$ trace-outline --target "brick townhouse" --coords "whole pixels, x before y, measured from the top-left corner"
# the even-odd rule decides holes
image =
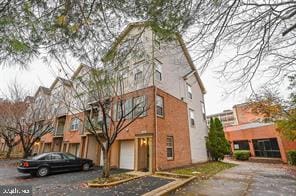
[[[224,127],[225,135],[228,141],[230,141],[232,151],[237,150],[250,150],[251,155],[252,157],[265,158],[279,159],[286,163],[287,161],[287,151],[296,149],[296,142],[289,141],[279,134],[276,130],[276,125],[273,123],[268,123],[264,122],[264,118],[262,115],[254,114],[249,107],[247,103],[239,104],[233,106],[233,111],[231,115],[228,111],[228,115],[234,123],[228,124],[226,120]],[[212,115],[210,116],[212,117],[221,116],[220,114]]]
[[[143,49],[147,55],[140,59],[136,59],[127,64],[128,73],[126,77],[126,81],[129,87],[124,93],[131,105],[141,100],[151,106],[145,113],[118,136],[111,150],[111,167],[136,170],[155,171],[188,165],[199,162],[204,162],[208,160],[206,146],[207,128],[204,104],[205,89],[182,38],[178,35],[171,41],[161,43],[152,49],[155,33],[144,23],[130,23],[123,31],[112,47],[119,47],[124,40],[141,32],[140,38]],[[69,80],[57,78],[49,88],[40,87],[34,96],[35,100],[41,99],[49,102],[52,108],[59,111],[56,117],[55,132],[42,137],[40,142],[35,145],[34,151],[39,153],[50,151],[58,151],[69,152],[78,156],[92,159],[96,165],[102,165],[102,153],[93,135],[87,132],[83,120],[90,111],[77,111],[74,116],[56,100],[62,93],[66,97],[70,94],[71,88],[79,88],[79,84],[75,78],[80,77],[87,77],[89,68],[84,65],[80,65]],[[145,76],[148,80],[140,81]],[[152,59],[144,59],[154,57],[152,66]],[[70,103],[75,104],[75,100]]]

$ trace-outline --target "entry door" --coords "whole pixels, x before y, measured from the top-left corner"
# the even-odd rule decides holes
[[[134,141],[121,141],[120,146],[120,168],[124,169],[128,169],[133,170],[134,168]]]

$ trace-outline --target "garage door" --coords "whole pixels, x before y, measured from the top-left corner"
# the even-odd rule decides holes
[[[45,143],[44,146],[43,152],[50,152],[51,150],[51,143]]]
[[[79,156],[79,150],[80,144],[78,143],[71,143],[69,144],[69,148],[68,152],[76,156]]]
[[[122,141],[120,145],[120,168],[125,169],[129,169],[133,170],[134,168],[134,141]]]

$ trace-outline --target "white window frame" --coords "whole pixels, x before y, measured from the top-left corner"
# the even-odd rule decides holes
[[[129,72],[129,68],[128,67],[120,71],[120,76],[122,80],[123,87],[126,88],[128,87],[128,80]]]
[[[146,96],[137,96],[139,97],[134,97],[133,100],[133,116],[136,117],[138,116],[138,112],[143,112],[139,110],[145,109],[143,110],[145,110],[147,101],[146,98]],[[139,117],[147,116],[146,115],[146,111],[144,111]],[[137,107],[135,106],[138,104],[140,104]],[[141,101],[138,103],[139,99]]]
[[[71,121],[71,130],[72,130],[74,131],[79,130],[80,123],[80,119],[78,118],[73,118]]]
[[[156,80],[161,81],[162,81],[162,64],[158,63],[157,62],[155,72],[155,76]],[[157,75],[158,73],[159,77],[158,79]]]
[[[143,71],[141,70],[137,70],[135,74],[134,75],[134,79],[135,81],[139,81],[143,80]],[[141,74],[139,78],[136,76],[139,74]]]
[[[167,160],[173,160],[174,158],[174,137],[172,136],[167,136],[166,141],[166,146],[167,156]],[[170,158],[168,155],[168,149],[171,149],[172,151],[172,155]],[[167,141],[170,140],[172,141]]]
[[[124,114],[126,118],[127,119],[131,119],[133,114],[132,115],[133,111],[132,113],[133,105],[133,103],[132,98],[128,98],[130,99],[125,100],[124,106],[125,110]]]
[[[156,108],[157,116],[162,117],[164,117],[164,98],[161,96],[157,95],[156,98]],[[158,108],[161,108],[162,114],[159,114],[158,112]]]
[[[189,110],[189,115],[190,123],[191,127],[195,127],[195,119],[194,110],[190,109]]]
[[[193,98],[192,89],[191,84],[190,86],[187,82],[187,96],[190,100],[191,99]]]
[[[205,119],[206,121],[206,115],[205,104],[202,100],[201,102],[201,107],[204,121]]]

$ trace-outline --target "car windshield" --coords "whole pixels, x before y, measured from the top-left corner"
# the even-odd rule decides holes
[[[40,154],[33,157],[31,158],[34,160],[40,160],[38,159],[42,158],[47,155],[47,153],[45,154]]]

